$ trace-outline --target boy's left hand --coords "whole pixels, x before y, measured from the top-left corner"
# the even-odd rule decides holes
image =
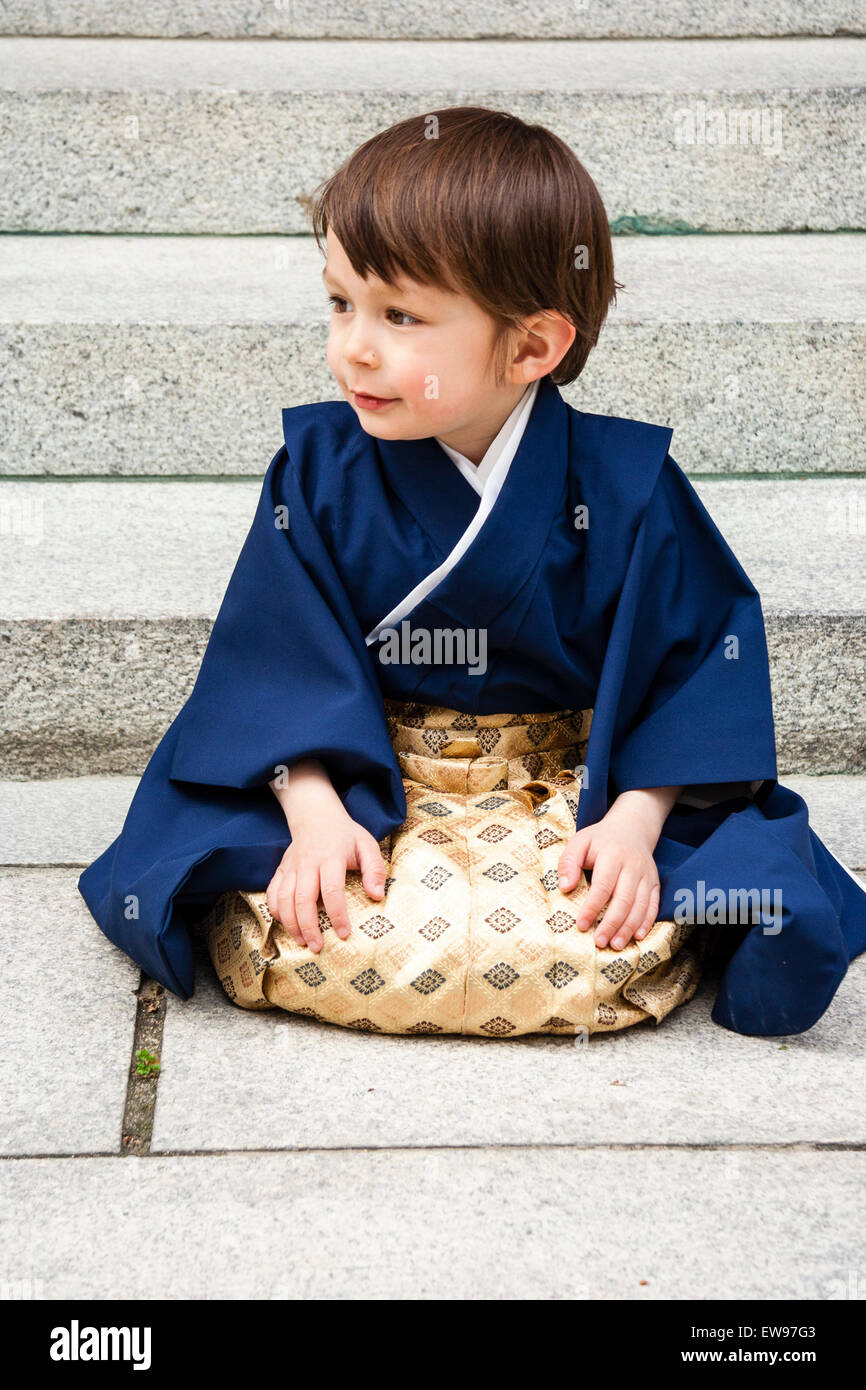
[[[592,869],[591,886],[577,919],[580,931],[589,929],[607,903],[607,910],[595,933],[597,947],[623,948],[632,938],[642,940],[656,920],[660,890],[659,878],[653,854],[657,838],[644,816],[628,808],[614,805],[600,821],[579,831],[569,841],[559,860],[559,888],[567,894],[578,885],[581,869]]]

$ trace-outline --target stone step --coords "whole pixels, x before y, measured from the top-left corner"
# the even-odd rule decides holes
[[[462,38],[557,38],[823,35],[864,33],[864,9],[853,0],[814,0],[805,8],[800,0],[725,0],[713,5],[695,5],[694,0],[607,0],[602,6],[586,0],[540,0],[532,6],[515,5],[514,0],[464,0],[460,5],[406,6],[402,0],[382,0],[372,9],[360,0],[149,0],[145,6],[128,0],[65,0],[5,0],[0,15],[0,33],[26,35],[210,36],[224,38]]]
[[[0,781],[0,866],[21,868],[46,867],[83,867],[97,857],[120,831],[139,779],[133,776],[84,776],[30,781]],[[802,796],[809,806],[812,826],[831,851],[854,872],[866,873],[866,776],[793,776],[785,777],[784,784]]]
[[[6,710],[0,776],[16,778],[138,772],[192,686],[212,621],[254,511],[260,485],[252,481],[4,481],[0,485],[0,523],[7,574],[0,606],[0,638],[6,646],[0,671],[0,702]],[[866,480],[817,479],[801,481],[699,480],[698,491],[762,595],[770,646],[780,767],[784,772],[838,773],[866,771],[866,703],[863,699],[863,673],[866,668],[866,575],[863,538],[866,531]]]
[[[3,230],[252,233],[306,232],[309,194],[359,141],[406,115],[469,102],[505,108],[554,128],[585,159],[618,229],[763,231],[856,229],[866,225],[862,147],[864,89],[861,46],[856,38],[538,40],[532,43],[447,41],[233,40],[232,39],[0,38],[0,125],[8,152],[0,201],[0,226]]]
[[[5,389],[0,396],[0,471],[8,474],[259,475],[272,455],[280,405],[340,397],[325,360],[329,311],[320,280],[322,257],[312,237],[107,237],[84,236],[0,237],[0,351]],[[673,454],[687,471],[702,473],[836,473],[862,470],[864,419],[862,365],[866,351],[866,289],[861,272],[866,236],[855,234],[615,238],[616,276],[625,286],[582,378],[563,390],[567,400],[582,409],[657,421],[674,426]]]

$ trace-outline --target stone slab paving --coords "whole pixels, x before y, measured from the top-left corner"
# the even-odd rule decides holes
[[[466,1300],[826,1299],[844,1297],[852,1276],[863,1278],[862,1228],[866,1219],[866,1159],[860,1152],[608,1151],[564,1148],[510,1149],[485,1146],[478,1149],[79,1159],[6,1162],[2,1170],[4,1263],[14,1278],[40,1278],[47,1298]]]
[[[172,997],[167,1012],[152,1146],[155,1151],[512,1144],[774,1144],[792,1142],[866,1142],[866,1056],[862,1042],[866,1017],[866,957],[854,962],[827,1013],[808,1033],[782,1038],[752,1038],[722,1030],[708,1018],[715,990],[709,974],[696,997],[657,1026],[650,1022],[585,1041],[543,1035],[503,1041],[471,1037],[404,1037],[362,1033],[276,1010],[253,1014],[229,1002],[205,954],[201,953],[195,996],[184,1004]]]
[[[0,880],[0,936],[4,966],[0,975],[0,1046],[5,1060],[5,1094],[0,1135],[0,1154],[53,1154],[119,1150],[128,1073],[131,1059],[139,969],[103,936],[76,890],[77,871],[40,869],[4,871]]]
[[[7,871],[0,885],[0,913],[7,962],[0,1001],[15,1084],[2,1144],[0,1223],[4,1280],[37,1280],[46,1299],[140,1297],[166,1298],[360,1298],[547,1299],[835,1298],[861,1276],[864,1199],[864,1108],[866,960],[856,961],[829,1011],[810,1033],[787,1039],[745,1039],[710,1024],[713,981],[659,1029],[648,1024],[577,1047],[568,1039],[384,1038],[341,1029],[280,1013],[250,1015],[228,1003],[201,952],[196,996],[185,1004],[169,995],[151,1155],[86,1157],[118,1146],[138,971],[100,933],[75,893],[76,872],[43,868]],[[18,854],[29,851],[41,816],[44,853],[88,854],[132,786],[118,785],[114,811],[83,817],[77,840],[63,825],[57,807],[83,808],[98,779],[60,790],[52,810],[45,796],[0,802],[19,816]],[[38,1009],[33,1004],[34,952],[14,964],[23,919],[30,934],[64,923],[62,968],[46,944],[38,956]]]
[[[320,280],[322,257],[312,237],[46,237],[0,237],[0,355],[5,386],[0,401],[0,471],[13,475],[260,475],[278,440],[281,406],[340,397],[326,362],[328,307]],[[862,470],[863,399],[862,364],[866,348],[866,286],[861,272],[866,236],[843,234],[810,236],[616,237],[614,264],[622,289],[584,374],[562,393],[577,408],[670,424],[680,465],[691,473],[836,473]]]
[[[853,0],[814,0],[806,7],[801,0],[719,0],[711,6],[691,0],[607,0],[603,6],[574,0],[539,0],[531,7],[515,5],[514,0],[440,0],[435,6],[407,8],[402,0],[381,0],[372,10],[361,0],[225,0],[149,0],[145,7],[132,0],[51,0],[5,0],[0,15],[0,33],[31,35],[106,35],[252,37],[434,37],[473,38],[503,36],[538,38],[574,37],[828,34],[865,32],[863,9]]]
[[[864,91],[862,55],[856,38],[712,38],[695,45],[687,39],[508,42],[281,40],[153,39],[7,37],[0,40],[0,135],[11,151],[0,195],[0,226],[7,231],[278,233],[306,231],[310,194],[363,139],[405,117],[467,102],[500,108],[555,129],[583,158],[605,201],[615,229],[739,231],[852,230],[866,225],[862,138]]]

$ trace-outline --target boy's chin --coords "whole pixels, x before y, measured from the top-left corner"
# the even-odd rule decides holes
[[[429,437],[433,432],[406,412],[390,411],[379,413],[372,410],[364,410],[352,406],[364,431],[373,437],[385,440],[418,439]]]

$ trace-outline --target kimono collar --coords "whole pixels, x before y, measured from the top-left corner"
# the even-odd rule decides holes
[[[375,444],[386,483],[397,495],[431,540],[440,558],[449,555],[461,535],[470,525],[480,506],[490,508],[511,474],[547,392],[548,380],[544,378],[532,384],[506,421],[482,460],[488,474],[479,487],[478,469],[460,454],[464,467],[456,466],[454,456],[458,451],[448,451],[435,436],[412,440],[376,440]]]
[[[456,468],[443,470],[443,448],[435,439],[376,441],[387,481],[439,550],[442,560],[365,638],[369,646],[384,628],[410,614],[420,624],[437,625],[431,606],[466,626],[488,626],[533,575],[556,513],[565,503],[569,439],[569,409],[549,377],[540,379],[535,393],[520,403],[528,412],[519,437],[512,435],[513,457],[503,448],[480,498]]]
[[[495,465],[507,451],[509,457],[497,474],[501,482],[522,437],[538,391],[539,381],[535,380],[528,385],[512,411],[487,449],[480,463],[476,465],[464,455],[447,444],[437,436],[433,437],[451,459],[476,492],[482,497]]]

